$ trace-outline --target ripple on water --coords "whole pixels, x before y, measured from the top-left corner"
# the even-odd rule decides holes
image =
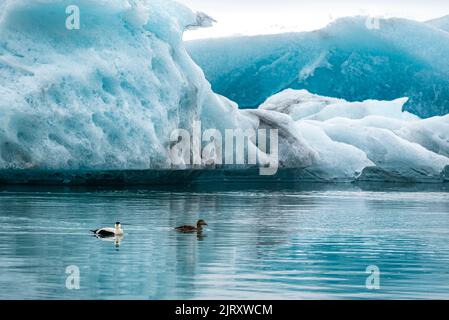
[[[291,190],[205,191],[88,190],[66,189],[62,191],[4,190],[0,193],[0,299],[75,299],[82,298],[105,299],[199,299],[204,298],[241,299],[333,299],[348,298],[367,299],[376,298],[425,299],[430,298],[449,299],[449,198],[447,192],[402,191],[374,192],[351,187],[343,190]],[[99,240],[89,234],[90,229],[111,224],[122,220],[126,235],[120,243]],[[204,219],[210,224],[202,235],[177,233],[172,229],[177,225],[194,223],[199,217]],[[79,291],[67,290],[65,268],[70,265],[78,266],[81,273],[81,287]],[[376,291],[365,289],[368,265],[377,265],[381,273],[381,289]]]

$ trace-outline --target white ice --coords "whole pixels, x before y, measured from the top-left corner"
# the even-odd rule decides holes
[[[360,178],[363,169],[370,169],[374,167],[394,176],[399,180],[424,181],[438,180],[446,166],[449,166],[449,116],[422,119],[402,110],[407,99],[403,98],[392,101],[381,101],[347,102],[343,100],[314,95],[304,90],[285,90],[267,100],[259,109],[269,112],[286,114],[295,122],[297,130],[318,155],[314,163],[306,169],[319,179],[328,180],[354,180]]]

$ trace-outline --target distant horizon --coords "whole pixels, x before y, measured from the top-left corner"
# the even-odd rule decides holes
[[[324,0],[317,0],[312,3],[304,0],[247,0],[243,3],[236,0],[229,0],[225,3],[217,0],[176,0],[196,11],[203,11],[218,21],[213,27],[209,28],[186,32],[185,40],[239,36],[265,35],[292,32],[298,32],[318,30],[325,27],[330,23],[340,18],[355,16],[370,16],[382,18],[403,18],[423,22],[440,18],[449,15],[449,1],[443,0],[429,0],[425,3],[415,0],[407,1],[407,7],[402,1],[372,0],[342,0],[338,1]]]

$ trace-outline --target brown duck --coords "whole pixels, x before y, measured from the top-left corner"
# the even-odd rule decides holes
[[[201,233],[203,230],[203,226],[207,226],[207,223],[203,220],[198,220],[196,226],[197,227],[186,225],[177,227],[175,230],[182,233]]]

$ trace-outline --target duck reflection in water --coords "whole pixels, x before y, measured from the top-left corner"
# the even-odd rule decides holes
[[[94,236],[98,239],[102,241],[110,242],[114,242],[114,244],[116,248],[120,248],[121,242],[123,241],[124,237],[123,235],[119,235],[117,236],[104,237],[100,236]]]

